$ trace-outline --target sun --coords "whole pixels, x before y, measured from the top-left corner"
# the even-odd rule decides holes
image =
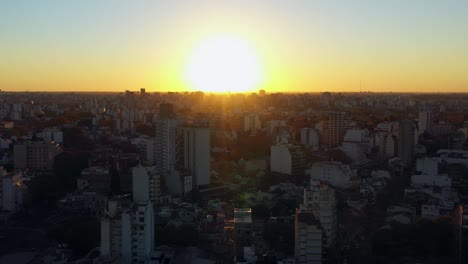
[[[185,75],[186,80],[191,87],[197,90],[208,92],[246,92],[254,90],[260,84],[262,77],[261,67],[259,58],[251,45],[244,39],[228,35],[219,35],[205,40],[195,47],[191,55],[188,60]]]

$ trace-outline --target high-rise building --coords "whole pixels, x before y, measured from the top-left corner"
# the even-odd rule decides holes
[[[234,208],[234,229],[235,237],[236,261],[238,262],[244,260],[244,248],[252,246],[252,212],[251,208]]]
[[[101,256],[105,258],[111,258],[120,260],[120,263],[150,263],[151,257],[154,250],[154,221],[153,206],[151,202],[138,204],[134,204],[124,198],[114,198],[108,202],[101,221],[101,243],[100,248]]]
[[[158,204],[160,195],[160,176],[155,166],[148,167],[144,167],[140,165],[132,168],[132,185],[133,201],[136,203],[141,203],[145,202],[149,200],[154,204]]]
[[[191,172],[194,187],[210,184],[211,164],[210,155],[210,129],[207,127],[191,127],[187,128],[184,128],[184,167]]]
[[[180,123],[180,120],[174,119],[157,119],[156,122],[156,134],[154,148],[154,157],[156,165],[159,170],[162,174],[167,174],[171,172],[174,168],[176,160],[176,144],[178,129],[177,129]]]
[[[426,133],[431,133],[432,125],[432,112],[428,111],[421,111],[423,112],[419,112],[418,124],[419,132],[420,135]]]
[[[335,190],[327,185],[317,181],[311,180],[309,188],[304,189],[304,197],[303,204],[304,208],[312,211],[314,215],[318,220],[323,230],[327,247],[333,247],[335,243],[337,234],[337,218],[336,205]]]
[[[342,143],[345,133],[345,125],[346,113],[342,112],[330,112],[329,115],[328,141],[329,148],[330,147],[334,147],[338,146]]]
[[[407,166],[411,165],[413,159],[413,155],[415,143],[415,128],[413,122],[406,120],[400,122],[399,126],[398,145],[398,156],[405,164]]]
[[[303,208],[297,208],[295,215],[295,257],[296,263],[313,264],[322,264],[322,239],[323,233],[318,220],[315,216],[313,211]]]
[[[155,152],[153,156],[157,167],[159,171],[164,177],[167,186],[172,194],[187,194],[186,191],[191,190],[200,186],[210,184],[211,167],[210,146],[210,130],[207,124],[201,122],[192,124],[184,127],[179,120],[172,119],[156,120],[156,135],[154,147]],[[192,186],[188,186],[189,182]]]

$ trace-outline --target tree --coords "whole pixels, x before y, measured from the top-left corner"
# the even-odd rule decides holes
[[[61,153],[55,157],[54,165],[56,180],[60,183],[60,187],[64,189],[66,192],[70,192],[76,190],[76,180],[80,175],[82,169],[88,167],[88,159],[89,153],[80,151],[66,151]]]
[[[409,225],[397,224],[393,225],[391,229],[379,231],[373,237],[373,253],[375,256],[398,257],[416,257],[422,259],[444,259],[449,258],[453,255],[454,242],[453,231],[449,220],[441,218],[433,221],[429,220],[422,220],[414,224]]]
[[[55,225],[48,230],[48,236],[53,239],[54,239],[60,243],[69,245],[75,255],[80,256],[86,255],[90,250],[98,246],[100,238],[100,224],[96,218],[84,217],[77,218],[71,218],[64,221],[60,223]]]

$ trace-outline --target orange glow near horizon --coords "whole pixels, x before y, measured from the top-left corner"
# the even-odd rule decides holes
[[[49,5],[40,1],[27,0],[23,1],[4,1],[0,3],[0,59],[0,90],[5,91],[47,91],[120,92],[144,87],[149,92],[180,92],[201,90],[207,92],[251,92],[263,89],[269,92],[357,92],[361,91],[382,92],[468,92],[468,66],[467,1],[351,1],[344,3],[333,1],[226,1],[123,1],[118,0],[86,1],[51,1]]]

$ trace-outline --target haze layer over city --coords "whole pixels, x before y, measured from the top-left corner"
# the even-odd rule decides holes
[[[0,263],[146,263],[150,264],[209,263],[291,264],[296,263],[408,263],[468,263],[468,45],[468,1],[180,1],[90,1],[26,0],[0,2]]]

